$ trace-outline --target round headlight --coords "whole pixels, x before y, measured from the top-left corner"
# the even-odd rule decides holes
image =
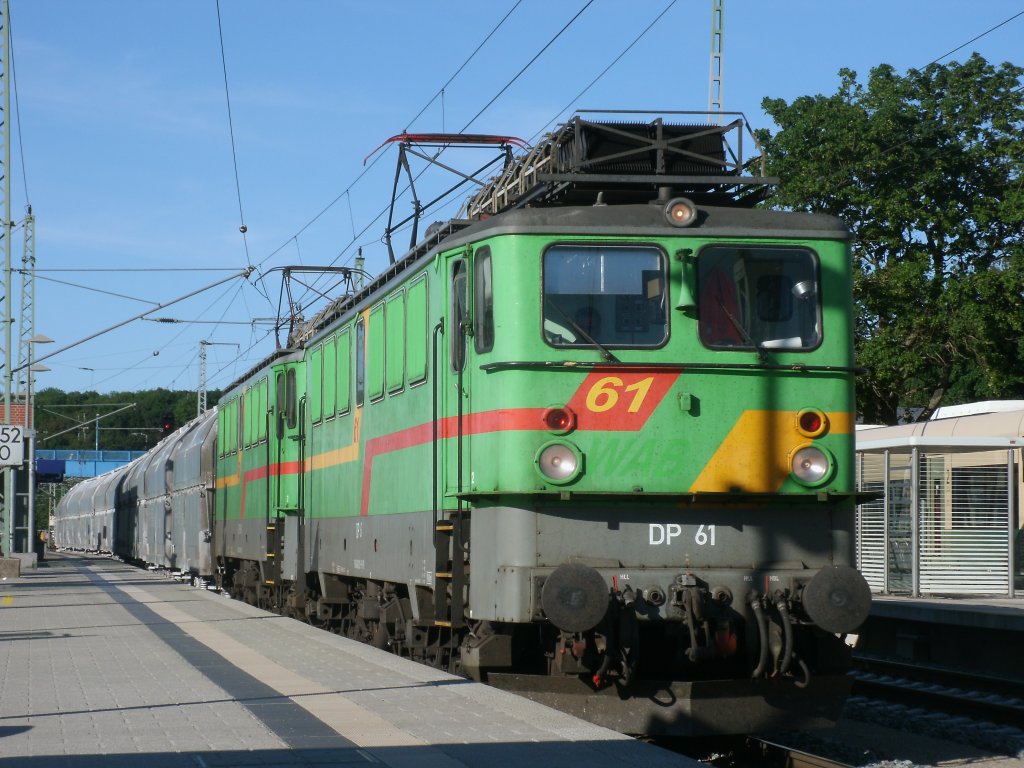
[[[829,475],[831,468],[831,463],[827,454],[822,450],[813,446],[805,446],[800,448],[793,453],[791,463],[793,476],[800,482],[807,485],[814,485],[823,482]]]
[[[558,484],[568,483],[573,480],[580,474],[582,467],[582,456],[575,447],[563,442],[551,442],[541,447],[537,454],[535,461],[539,472],[547,481]]]
[[[664,209],[666,218],[671,225],[678,227],[685,227],[690,225],[697,219],[697,209],[693,202],[685,198],[673,198],[666,204]]]

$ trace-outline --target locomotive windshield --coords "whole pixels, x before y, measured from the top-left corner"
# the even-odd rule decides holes
[[[665,299],[665,255],[659,249],[648,246],[609,246],[559,245],[548,248],[544,253],[543,306],[543,332],[546,341],[555,347],[656,347],[664,343],[667,337],[667,303]]]
[[[698,258],[698,311],[700,340],[708,347],[807,350],[817,347],[821,341],[820,297],[817,259],[811,251],[801,248],[712,246],[700,251]]]

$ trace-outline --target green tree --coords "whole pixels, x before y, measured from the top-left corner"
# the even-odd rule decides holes
[[[772,205],[838,215],[853,229],[857,361],[868,370],[859,382],[858,407],[865,421],[895,423],[898,407],[920,408],[925,419],[937,406],[981,399],[1024,397],[1024,96],[1021,80],[1024,69],[1007,63],[996,68],[976,53],[964,63],[934,64],[901,76],[889,65],[876,66],[863,86],[853,71],[841,69],[839,90],[832,96],[804,96],[790,102],[766,97],[762,106],[780,128],[774,135],[760,131],[771,173],[782,180]]]
[[[175,427],[181,427],[196,416],[197,403],[195,391],[158,389],[101,394],[94,392],[63,391],[55,388],[45,388],[35,393],[35,423],[39,436],[38,448],[42,449],[77,450],[92,450],[96,444],[96,417],[99,416],[99,446],[101,450],[146,450],[153,447],[162,437],[161,430],[164,414],[173,414]],[[208,392],[208,402],[212,408],[221,394],[215,390]]]

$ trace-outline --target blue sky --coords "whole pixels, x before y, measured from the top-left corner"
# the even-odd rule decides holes
[[[36,219],[37,330],[57,343],[37,348],[40,356],[258,263],[263,270],[290,264],[350,264],[356,246],[362,245],[372,274],[387,264],[379,216],[389,202],[396,155],[393,147],[359,180],[364,158],[386,138],[404,131],[459,131],[513,135],[529,140],[576,109],[702,110],[706,109],[712,0],[503,0],[499,2],[307,0],[220,0],[235,150],[232,155],[216,0],[10,0],[17,101],[12,142],[12,217],[19,222],[30,202]],[[744,112],[754,127],[772,127],[760,109],[761,98],[835,92],[840,67],[853,68],[862,77],[883,61],[902,71],[923,66],[1024,10],[1022,0],[964,4],[961,0],[725,0],[725,109]],[[195,389],[200,340],[208,340],[208,386],[223,387],[274,349],[265,325],[246,323],[277,314],[280,276],[271,272],[260,285],[235,280],[153,315],[205,323],[162,324],[138,321],[48,359],[35,385],[104,392],[159,387]],[[1022,64],[1023,15],[947,57],[962,60],[976,50],[990,61]],[[662,18],[578,102],[572,100],[664,11]],[[580,15],[492,105],[470,122],[583,7]],[[438,97],[441,88],[511,9],[504,23]],[[427,174],[420,190],[423,200],[449,179]],[[21,230],[12,235],[15,269],[21,265]],[[183,271],[48,272],[83,268]],[[235,175],[236,162],[246,234],[243,240]],[[452,207],[426,220],[455,215]]]

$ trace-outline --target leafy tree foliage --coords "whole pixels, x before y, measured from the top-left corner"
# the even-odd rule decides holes
[[[175,429],[197,416],[197,400],[195,391],[174,391],[161,388],[134,392],[116,392],[101,395],[95,392],[67,392],[54,388],[47,388],[34,393],[38,449],[91,450],[96,447],[97,416],[99,429],[99,449],[104,450],[147,450],[161,440],[164,414],[172,414]],[[216,404],[220,392],[208,391],[208,403]]]
[[[865,421],[895,423],[899,408],[920,408],[925,419],[937,406],[982,399],[1024,398],[1024,87],[1021,80],[1024,69],[1007,63],[995,67],[976,53],[964,63],[933,64],[902,76],[887,64],[874,68],[863,86],[853,71],[842,69],[836,94],[799,97],[793,103],[767,97],[762,105],[781,129],[775,134],[760,132],[772,172],[783,182],[773,204],[787,208],[829,213],[842,217],[853,231],[857,361],[868,370],[859,382],[858,406]]]

